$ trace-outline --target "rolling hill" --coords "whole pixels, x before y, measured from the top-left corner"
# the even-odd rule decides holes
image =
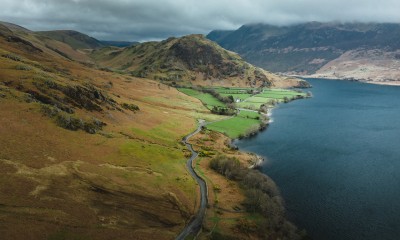
[[[47,37],[67,44],[73,48],[76,49],[92,49],[99,48],[105,46],[103,43],[98,40],[87,35],[76,31],[70,30],[59,30],[55,31],[44,31],[36,32],[38,35]]]
[[[142,79],[97,70],[64,57],[50,49],[33,33],[16,33],[0,23],[0,179],[0,234],[2,239],[127,239],[132,237],[166,239],[174,238],[193,214],[195,209],[196,186],[185,168],[185,149],[178,141],[195,127],[196,122],[194,114],[214,118],[201,103],[169,87],[148,79]],[[64,44],[53,39],[55,44]]]
[[[190,36],[178,39],[170,39],[160,43],[148,43],[126,48],[106,47],[96,50],[80,51],[65,43],[12,24],[0,24],[0,237],[4,239],[174,239],[198,210],[199,196],[197,187],[185,166],[190,151],[181,143],[181,139],[196,128],[198,118],[212,122],[225,117],[212,114],[201,102],[162,82],[171,82],[161,79],[148,79],[162,74],[176,71],[175,66],[181,66],[187,74],[196,72],[222,75],[227,86],[235,81],[246,86],[246,79],[230,75],[242,66],[257,84],[281,83],[281,77],[271,74],[271,82],[256,79],[255,71],[263,71],[244,62],[236,55],[226,51],[200,36]],[[211,193],[213,201],[231,209],[215,223],[212,215],[208,216],[201,238],[216,237],[257,239],[261,237],[254,229],[250,232],[241,229],[247,225],[256,226],[267,223],[268,218],[241,210],[245,195],[238,184],[209,169],[207,162],[211,159],[204,156],[200,171],[207,171],[207,179],[225,187],[217,193]],[[255,156],[232,149],[226,144],[231,140],[217,132],[203,131],[196,138],[194,147],[212,156],[218,154],[228,154],[240,160],[245,169]],[[296,228],[285,219],[280,197],[276,195],[271,206],[275,206],[273,217],[274,227],[262,232],[266,235],[287,236],[299,236]],[[137,61],[142,68],[138,68],[133,64],[117,67],[132,56],[140,58],[139,53],[148,62]],[[100,61],[108,64],[122,72],[96,67]],[[220,212],[218,205],[211,205],[206,209],[212,214]],[[157,53],[169,68],[158,68]],[[132,72],[146,74],[140,77],[131,76]],[[285,83],[299,83],[294,79]],[[206,83],[210,80],[197,79]]]
[[[247,61],[260,67],[268,67],[270,71],[298,75],[345,79],[352,79],[376,82],[390,82],[395,83],[400,80],[400,75],[396,72],[400,63],[398,57],[400,45],[398,39],[400,35],[400,24],[396,24],[332,23],[309,22],[308,23],[282,27],[262,24],[245,25],[234,31],[213,31],[206,37],[215,41],[225,48],[237,52]]]
[[[247,63],[235,53],[226,50],[214,43],[210,41],[201,35],[190,35],[180,38],[172,38],[159,42],[148,42],[122,49],[112,47],[99,49],[92,52],[91,56],[100,66],[107,67],[113,70],[132,74],[134,76],[153,79],[180,85],[205,85],[228,86],[245,86],[249,87],[262,86],[308,86],[305,82],[297,79],[279,76]]]

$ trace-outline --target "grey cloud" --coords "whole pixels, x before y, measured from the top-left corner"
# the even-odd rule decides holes
[[[258,22],[281,25],[291,24],[310,21],[332,21],[389,22],[400,22],[400,1],[394,0],[354,0],[350,1],[346,0],[327,1],[321,0],[195,0],[26,0],[22,1],[8,0],[0,0],[0,20],[12,22],[34,30],[74,29],[88,34],[100,39],[111,40],[137,40],[141,41],[166,38],[170,36],[179,36],[194,33],[206,33],[214,29],[234,29],[244,24]]]

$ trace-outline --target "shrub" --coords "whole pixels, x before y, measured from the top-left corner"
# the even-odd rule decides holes
[[[106,125],[106,124],[99,120],[93,117],[90,121],[85,121],[80,118],[78,118],[73,115],[63,111],[54,105],[54,107],[46,104],[41,105],[41,110],[44,115],[54,119],[57,125],[65,129],[72,130],[72,131],[83,130],[90,134],[94,134],[100,130],[102,130],[102,127]]]
[[[11,60],[19,62],[22,61],[21,57],[15,54],[9,53],[5,54],[0,55],[5,58],[11,59]]]
[[[235,114],[235,110],[231,108],[220,107],[218,106],[213,106],[213,108],[211,110],[212,113],[220,115],[228,115],[230,116]]]
[[[257,230],[257,225],[253,222],[246,219],[239,219],[236,224],[237,228],[242,232],[246,233],[247,234],[254,232]]]
[[[57,125],[63,128],[70,130],[76,131],[76,130],[84,128],[84,122],[80,119],[74,117],[68,114],[63,113],[59,113],[61,114],[56,115],[56,121]]]
[[[139,111],[140,109],[137,105],[133,104],[123,103],[120,105],[125,109],[130,110],[134,112]]]
[[[299,232],[297,228],[285,219],[283,203],[278,190],[274,182],[267,176],[256,170],[246,168],[242,166],[236,158],[231,158],[223,155],[219,155],[210,161],[210,168],[230,179],[237,180],[244,191],[246,197],[243,203],[247,211],[261,214],[265,219],[261,221],[253,222],[246,220],[239,220],[235,226],[242,232],[247,233],[257,233],[262,239],[302,239],[306,237],[305,232]]]
[[[219,155],[210,161],[210,167],[217,172],[223,175],[229,179],[240,179],[242,175],[242,168],[238,159],[234,158],[229,158],[225,156],[221,155]]]
[[[42,105],[41,106],[41,110],[44,115],[48,117],[52,117],[50,118],[57,116],[59,113],[60,115],[61,110],[59,108],[50,106],[51,105],[44,104]]]
[[[287,103],[291,100],[289,98],[285,96],[283,99],[284,104],[285,103]]]
[[[18,65],[14,68],[17,70],[25,71],[29,71],[32,70],[32,67],[28,66],[29,65],[25,65],[19,64],[21,65]]]

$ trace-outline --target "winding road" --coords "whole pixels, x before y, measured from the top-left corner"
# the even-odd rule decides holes
[[[192,145],[188,141],[191,137],[200,132],[203,127],[209,124],[221,121],[227,120],[236,116],[237,115],[233,115],[223,119],[210,122],[205,122],[207,121],[199,119],[199,125],[197,129],[193,132],[183,138],[182,141],[191,152],[191,157],[187,160],[186,166],[188,170],[191,175],[196,181],[200,188],[200,206],[198,211],[196,214],[176,238],[176,240],[183,240],[191,234],[196,235],[200,231],[206,211],[208,200],[208,191],[206,183],[204,179],[196,173],[193,166],[193,162],[198,156],[198,152],[194,151]],[[240,109],[236,109],[239,111],[240,113]]]
[[[198,156],[198,152],[194,151],[192,145],[188,141],[191,137],[200,132],[202,128],[208,124],[225,120],[235,117],[235,115],[229,117],[211,122],[207,122],[204,120],[199,119],[199,125],[197,129],[193,132],[183,138],[182,141],[191,152],[191,157],[187,160],[186,166],[188,170],[191,175],[196,181],[200,188],[200,206],[198,211],[196,214],[176,238],[176,240],[183,240],[191,234],[196,235],[200,231],[206,211],[208,200],[208,191],[207,186],[205,181],[202,177],[197,174],[193,167],[193,162]],[[240,109],[236,109],[239,111],[240,113]]]
[[[189,172],[198,184],[200,188],[200,205],[199,209],[197,213],[185,227],[182,231],[176,238],[176,240],[183,240],[191,234],[196,235],[201,229],[206,210],[208,197],[208,193],[207,186],[205,180],[196,173],[193,167],[193,162],[198,156],[198,152],[194,151],[192,145],[188,141],[191,137],[201,131],[202,127],[206,125],[206,122],[203,120],[199,120],[199,126],[195,131],[188,135],[184,137],[182,141],[191,152],[191,156],[187,162],[186,166]]]

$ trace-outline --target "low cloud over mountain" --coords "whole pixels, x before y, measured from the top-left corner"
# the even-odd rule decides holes
[[[1,6],[0,12],[1,20],[16,23],[34,30],[72,29],[84,32],[99,39],[110,40],[131,40],[141,41],[166,38],[170,36],[178,36],[193,33],[206,33],[214,29],[234,29],[244,24],[259,22],[277,25],[284,25],[312,21],[344,21],[349,22],[353,21],[370,22],[400,22],[400,16],[397,11],[400,7],[400,2],[393,0],[376,1],[372,0],[364,0],[346,1],[342,0],[332,1],[309,0],[301,1],[290,0],[274,1],[254,0],[250,1],[240,0],[205,0],[201,1],[189,0],[128,0],[27,0],[23,1],[5,0],[0,0]]]

